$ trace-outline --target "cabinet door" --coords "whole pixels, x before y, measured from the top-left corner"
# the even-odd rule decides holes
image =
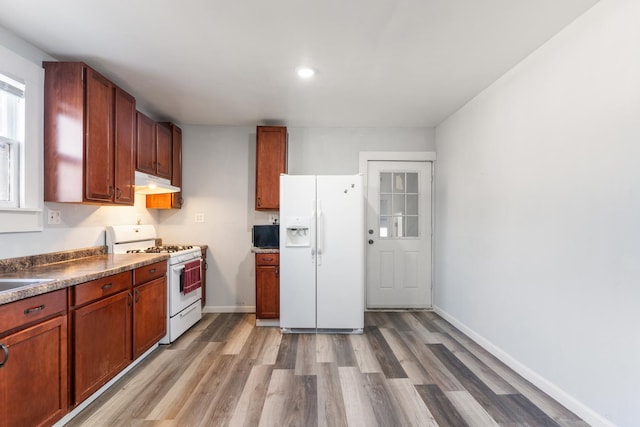
[[[114,183],[114,140],[112,128],[113,120],[113,85],[106,79],[92,69],[87,68],[86,81],[86,106],[85,161],[84,167],[85,177],[85,199],[90,202],[108,202],[113,201],[115,192]]]
[[[172,134],[170,129],[164,124],[156,123],[156,146],[157,152],[156,175],[163,178],[172,179]]]
[[[272,319],[279,318],[279,266],[256,266],[256,318],[261,319]]]
[[[114,116],[115,154],[115,202],[119,204],[130,205],[134,205],[135,140],[136,136],[135,130],[136,128],[136,107],[135,98],[120,89],[115,87],[115,112]]]
[[[72,402],[76,405],[88,397],[113,377],[131,362],[131,310],[132,295],[127,292],[122,292],[72,311],[73,333],[73,350],[75,366],[74,389],[74,398]]]
[[[182,188],[182,132],[180,128],[172,124],[172,185]],[[175,209],[181,209],[183,200],[181,192],[171,194],[171,207]]]
[[[155,134],[156,130],[154,121],[142,113],[137,112],[136,118],[137,120],[137,133],[136,156],[136,169],[143,172],[155,175],[156,171],[156,156],[157,152],[155,146]]]
[[[260,126],[257,128],[256,159],[256,191],[255,208],[258,210],[275,210],[279,209],[279,175],[286,172],[286,127]]]
[[[37,426],[50,425],[61,418],[67,411],[67,315],[54,318],[0,339],[0,344],[7,349],[8,357],[0,370],[0,427],[16,426]],[[0,360],[4,360],[4,350],[0,354]]]
[[[166,335],[167,317],[167,286],[166,277],[162,277],[141,285],[134,288],[133,331],[133,356],[134,360],[159,341]]]

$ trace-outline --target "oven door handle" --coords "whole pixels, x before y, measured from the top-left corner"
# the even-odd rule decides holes
[[[184,278],[185,266],[183,265],[177,265],[179,266],[172,267],[172,271],[179,274],[179,291],[182,293],[184,289]]]

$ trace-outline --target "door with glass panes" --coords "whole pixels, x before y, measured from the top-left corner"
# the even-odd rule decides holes
[[[424,308],[431,307],[431,196],[432,162],[384,161],[369,161],[367,169],[367,202],[368,206],[367,221],[367,308]]]

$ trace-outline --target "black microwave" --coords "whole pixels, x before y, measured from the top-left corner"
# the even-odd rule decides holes
[[[252,239],[253,247],[271,249],[279,248],[279,224],[273,225],[257,225],[253,226]]]

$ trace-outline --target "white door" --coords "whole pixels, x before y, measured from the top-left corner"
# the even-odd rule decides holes
[[[386,161],[369,161],[367,168],[367,201],[366,302],[367,308],[431,308],[431,197],[432,162]]]

